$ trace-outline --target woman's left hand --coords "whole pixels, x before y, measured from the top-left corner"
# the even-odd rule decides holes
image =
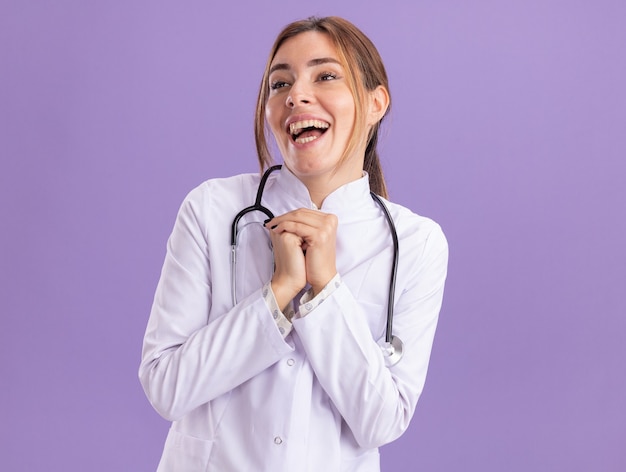
[[[318,294],[336,274],[336,234],[338,223],[336,215],[303,208],[286,213],[271,220],[265,226],[277,234],[287,232],[297,235],[302,241],[302,249],[305,255],[306,279],[313,289],[314,295]]]

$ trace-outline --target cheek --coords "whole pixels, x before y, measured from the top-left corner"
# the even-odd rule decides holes
[[[345,106],[338,110],[339,125],[338,128],[347,133],[351,133],[353,131],[355,123],[355,110],[351,103],[346,103]]]
[[[343,129],[352,129],[354,124],[356,111],[354,101],[352,96],[349,92],[337,93],[333,98],[331,102],[335,109],[337,118],[340,120],[340,127]]]
[[[271,98],[266,105],[265,114],[265,118],[270,127],[272,133],[276,135],[277,131],[280,127],[280,118],[278,109],[275,102]]]

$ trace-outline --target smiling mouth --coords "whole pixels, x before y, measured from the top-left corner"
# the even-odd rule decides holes
[[[299,144],[304,144],[312,141],[318,138],[327,131],[330,125],[329,123],[319,120],[304,120],[295,122],[289,124],[289,132],[293,141]]]

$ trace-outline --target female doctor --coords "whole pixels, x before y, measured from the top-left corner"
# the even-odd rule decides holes
[[[376,149],[379,125],[391,105],[387,77],[379,54],[370,40],[349,21],[333,17],[293,22],[280,33],[270,53],[260,89],[255,126],[258,153],[262,170],[272,163],[265,135],[268,126],[282,157],[283,167],[269,174],[259,201],[275,218],[256,210],[245,214],[237,223],[236,263],[231,264],[230,228],[239,210],[254,204],[261,177],[252,174],[206,181],[188,195],[180,209],[171,237],[145,335],[139,376],[149,401],[162,416],[172,421],[158,471],[379,471],[378,447],[399,437],[408,426],[424,383],[443,292],[447,263],[447,243],[438,224],[384,199],[398,235],[399,256],[394,293],[393,335],[403,341],[402,358],[390,362],[381,346],[385,341],[390,268],[394,257],[391,230],[383,209],[369,194],[387,195]]]

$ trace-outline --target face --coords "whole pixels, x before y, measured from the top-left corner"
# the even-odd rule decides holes
[[[355,103],[347,82],[346,73],[339,61],[336,49],[327,35],[319,32],[305,32],[285,41],[278,50],[270,66],[269,84],[270,92],[266,107],[266,118],[287,167],[305,184],[312,179],[333,182],[338,186],[361,177],[366,137],[359,141],[364,143],[338,167],[355,124]]]

